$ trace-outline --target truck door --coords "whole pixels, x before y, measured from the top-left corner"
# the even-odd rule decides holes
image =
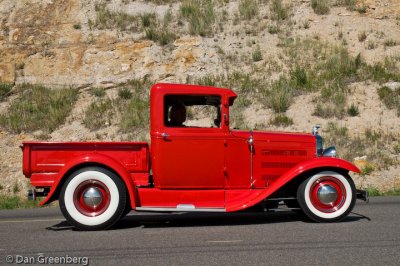
[[[221,126],[220,115],[221,97],[217,95],[216,96],[204,95],[165,95],[163,101],[164,122],[159,132],[152,132],[152,165],[154,180],[156,187],[163,189],[224,189],[225,184],[224,169],[224,140],[225,136]]]

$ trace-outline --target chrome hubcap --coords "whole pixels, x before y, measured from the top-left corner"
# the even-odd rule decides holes
[[[337,191],[333,186],[327,185],[322,185],[318,190],[317,195],[320,202],[327,205],[334,203],[337,199],[338,195]]]
[[[94,207],[94,208],[100,205],[103,200],[103,198],[102,194],[98,188],[94,187],[89,187],[83,194],[83,200],[86,205],[90,207]]]

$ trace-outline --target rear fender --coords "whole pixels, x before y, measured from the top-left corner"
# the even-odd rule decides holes
[[[113,171],[118,175],[119,175],[124,182],[129,193],[130,200],[132,209],[136,207],[137,191],[135,190],[133,182],[128,172],[121,164],[110,157],[105,155],[95,154],[88,154],[83,157],[77,158],[68,162],[61,170],[57,176],[56,179],[47,196],[44,200],[40,202],[40,205],[44,205],[56,199],[54,198],[60,190],[66,178],[75,171],[79,169],[87,166],[91,166],[95,165],[100,167],[104,167]]]
[[[264,189],[260,194],[260,189],[256,189],[245,199],[239,203],[235,202],[235,204],[227,207],[227,211],[229,212],[241,210],[255,205],[268,197],[289,182],[304,173],[309,172],[320,169],[335,169],[338,171],[343,171],[347,172],[351,171],[356,173],[360,173],[360,170],[354,165],[344,160],[336,158],[326,157],[313,158],[314,159],[302,162],[298,164],[294,167],[286,172],[278,179],[268,187]]]

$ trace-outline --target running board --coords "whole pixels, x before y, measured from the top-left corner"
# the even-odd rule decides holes
[[[284,197],[282,198],[266,198],[267,201],[278,201],[293,200],[298,200],[294,197]]]
[[[143,211],[162,212],[226,212],[226,209],[224,208],[197,208],[191,207],[182,206],[175,208],[155,207],[136,207],[135,210],[138,211]]]

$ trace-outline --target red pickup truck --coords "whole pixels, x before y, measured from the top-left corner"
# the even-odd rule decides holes
[[[77,228],[85,230],[95,230],[108,228],[130,211],[183,212],[233,212],[250,208],[266,210],[278,207],[278,202],[283,202],[291,209],[300,210],[315,222],[336,222],[347,216],[354,206],[356,198],[367,199],[366,191],[357,190],[348,172],[361,172],[358,168],[349,162],[336,158],[335,147],[323,149],[322,138],[315,127],[313,134],[286,133],[235,130],[229,127],[229,110],[237,96],[232,90],[205,86],[169,84],[155,84],[150,91],[151,145],[144,142],[26,142],[22,143],[23,155],[23,172],[34,187],[33,195],[45,196],[41,205],[57,200],[66,219]]]

